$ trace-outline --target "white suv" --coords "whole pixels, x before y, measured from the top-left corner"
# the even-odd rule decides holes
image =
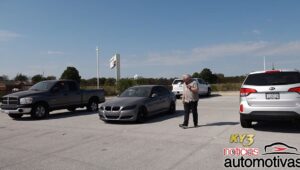
[[[199,95],[203,95],[210,96],[211,94],[211,86],[206,82],[202,79],[200,78],[192,78],[198,83],[199,91]],[[184,83],[182,79],[175,79],[172,84],[172,92],[177,96],[175,97],[180,98],[183,92],[183,83]]]
[[[268,71],[262,71],[250,73],[245,80],[240,90],[240,120],[241,126],[246,128],[251,126],[252,121],[264,120],[277,119],[281,120],[286,119],[296,120],[300,118],[300,72],[291,70],[272,70]]]

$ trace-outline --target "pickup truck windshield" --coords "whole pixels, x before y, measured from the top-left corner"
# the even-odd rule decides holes
[[[38,91],[46,91],[50,89],[54,84],[56,82],[52,82],[46,81],[48,82],[40,82],[31,87],[29,90]]]
[[[121,97],[148,97],[150,96],[151,88],[149,87],[133,87],[131,88],[130,88],[124,91],[120,96]]]

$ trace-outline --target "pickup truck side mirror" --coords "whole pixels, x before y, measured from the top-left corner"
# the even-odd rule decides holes
[[[153,93],[151,96],[151,98],[154,98],[158,96],[156,93]]]

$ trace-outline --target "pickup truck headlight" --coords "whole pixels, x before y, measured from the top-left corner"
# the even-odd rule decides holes
[[[31,97],[27,97],[25,98],[21,98],[20,100],[20,104],[31,104],[33,100]]]

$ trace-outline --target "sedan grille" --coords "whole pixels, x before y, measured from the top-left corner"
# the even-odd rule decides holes
[[[104,110],[109,111],[119,111],[120,110],[120,106],[106,106]]]

